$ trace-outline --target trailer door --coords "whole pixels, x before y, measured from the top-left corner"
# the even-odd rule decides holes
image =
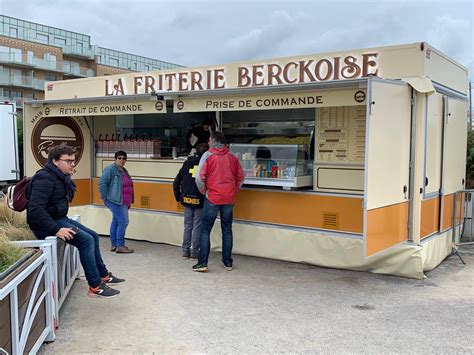
[[[387,249],[408,239],[409,190],[409,176],[411,116],[412,112],[411,97],[411,88],[405,83],[377,79],[369,81],[369,100],[368,116],[366,128],[366,148],[364,231],[365,253],[367,257]]]
[[[465,159],[467,147],[467,101],[449,97],[445,97],[444,141],[443,146],[444,150],[443,155],[442,190],[442,207],[441,224],[440,229],[443,231],[452,227],[453,223],[453,208],[455,192],[464,189],[465,183],[466,170]],[[460,200],[456,203],[460,207]]]
[[[1,163],[0,166],[0,182],[10,181],[19,179],[18,151],[17,130],[15,110],[15,104],[0,103],[0,143],[1,141],[0,158]]]

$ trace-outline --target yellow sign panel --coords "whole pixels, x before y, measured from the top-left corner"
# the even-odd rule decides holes
[[[342,89],[340,90],[320,91],[318,92],[312,91],[278,94],[262,94],[250,96],[230,96],[216,97],[194,98],[180,98],[174,101],[174,113],[194,112],[211,111],[233,111],[256,110],[283,109],[339,106],[366,105],[366,94],[365,90],[359,89]]]
[[[105,103],[87,103],[69,104],[49,105],[45,105],[42,110],[43,116],[55,117],[76,116],[99,116],[112,115],[135,114],[166,113],[166,101],[158,100],[148,101],[129,101]]]

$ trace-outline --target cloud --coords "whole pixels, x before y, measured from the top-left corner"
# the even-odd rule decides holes
[[[274,51],[278,51],[292,35],[295,30],[298,23],[298,16],[293,16],[284,11],[279,10],[271,13],[264,26],[252,28],[234,38],[227,41],[224,47],[224,54],[233,61],[248,60],[265,57],[267,53]]]

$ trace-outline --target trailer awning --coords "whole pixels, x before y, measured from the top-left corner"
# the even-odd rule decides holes
[[[435,91],[435,89],[431,80],[423,76],[418,76],[414,77],[402,78],[401,80],[407,83],[417,91],[421,93],[426,93],[429,95],[433,94]]]

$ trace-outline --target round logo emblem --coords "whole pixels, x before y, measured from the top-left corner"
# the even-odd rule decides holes
[[[177,102],[177,108],[178,110],[182,110],[184,107],[184,102],[181,100]]]
[[[360,103],[365,101],[365,98],[366,96],[364,91],[358,91],[354,94],[354,98],[356,102]]]
[[[52,147],[59,145],[67,145],[76,149],[76,165],[78,164],[82,156],[84,149],[84,138],[80,128],[73,118],[69,117],[43,117],[36,125],[33,129],[31,143],[32,154],[39,165],[44,166],[47,160],[49,152]]]
[[[163,103],[160,101],[159,101],[155,103],[155,108],[157,111],[161,111],[163,108]]]

